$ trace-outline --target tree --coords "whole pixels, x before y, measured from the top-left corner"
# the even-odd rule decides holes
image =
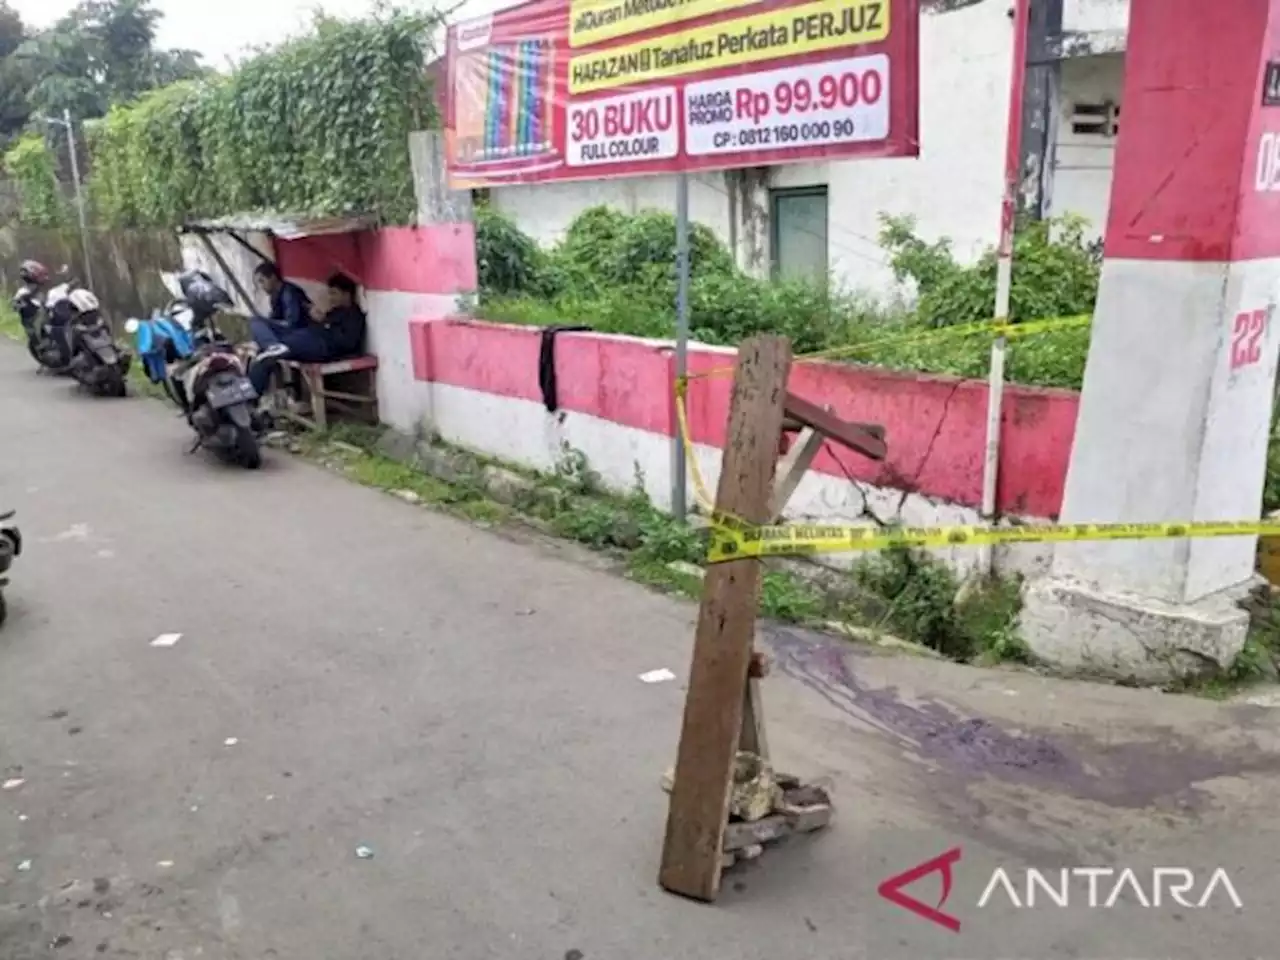
[[[24,23],[16,11],[4,1],[0,0],[0,152],[26,125],[30,112],[27,100],[32,78],[26,64],[15,55],[26,39],[27,34]]]
[[[151,0],[81,0],[78,6],[51,27],[24,42],[15,55],[26,63],[34,79],[27,98],[33,112],[56,116],[67,110],[79,118],[101,118],[112,105],[128,103],[150,89],[203,74],[198,54],[188,50],[158,51],[154,46],[156,27],[162,13],[154,8]]]

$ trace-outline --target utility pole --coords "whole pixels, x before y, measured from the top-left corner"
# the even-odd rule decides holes
[[[64,109],[62,119],[42,117],[47,123],[64,127],[67,134],[68,150],[80,231],[84,264],[85,282],[89,289],[93,288],[93,282],[87,212],[80,172],[74,123],[69,109]]]
[[[687,363],[689,331],[689,289],[690,267],[689,226],[689,188],[688,173],[680,172],[677,181],[676,244],[677,250],[677,292],[675,366],[676,383],[681,383],[687,374]],[[673,439],[672,514],[678,521],[685,522],[687,514],[686,452],[680,430],[676,428]]]

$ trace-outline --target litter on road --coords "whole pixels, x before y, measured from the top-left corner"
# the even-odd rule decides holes
[[[17,778],[7,780],[3,784],[3,790],[8,791],[14,790],[22,787],[25,783],[25,779]]]
[[[672,681],[676,679],[675,674],[666,667],[640,674],[638,679],[647,684],[652,684]]]
[[[374,851],[370,848],[366,846],[359,846],[355,852],[358,859],[372,859],[374,856]]]
[[[150,642],[150,646],[160,648],[174,647],[184,635],[180,633],[166,633],[158,636]]]
[[[238,738],[231,737],[224,740],[224,746],[229,747],[233,747],[239,743]]]

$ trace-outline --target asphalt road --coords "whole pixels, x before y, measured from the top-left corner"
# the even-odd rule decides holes
[[[158,402],[96,400],[35,372],[19,348],[0,346],[0,501],[16,508],[29,547],[14,569],[9,618],[0,637],[0,958],[396,960],[501,958],[587,960],[1095,957],[1278,957],[1266,930],[1276,902],[1278,712],[910,659],[880,658],[793,630],[765,629],[781,670],[765,684],[773,752],[784,767],[833,784],[839,812],[833,828],[728,875],[720,903],[708,907],[668,896],[655,884],[666,808],[658,781],[674,757],[695,609],[623,580],[570,548],[474,527],[395,500],[273,451],[259,474],[186,455],[186,427]],[[1214,866],[1224,866],[1246,908],[1235,911],[1220,888],[1207,907],[1087,908],[1087,885],[1073,882],[1070,907],[977,905],[996,865],[1015,873],[1029,862],[1048,869],[1101,863],[1136,867],[1150,899],[1152,866],[1194,868],[1198,901]],[[963,921],[959,934],[922,920],[875,895],[884,878],[955,846],[963,850],[943,910]],[[936,874],[910,889],[932,907],[943,895]],[[646,685],[639,674],[666,666],[677,681]],[[171,648],[150,645],[166,633],[182,634]]]

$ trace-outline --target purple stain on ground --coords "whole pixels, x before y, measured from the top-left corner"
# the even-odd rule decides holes
[[[1280,756],[1250,751],[1226,756],[1209,752],[1166,730],[1159,743],[1102,743],[1080,736],[1053,736],[1009,730],[982,717],[968,717],[936,700],[908,702],[893,688],[874,689],[859,681],[850,664],[858,657],[845,642],[818,634],[770,624],[763,630],[780,670],[800,682],[847,715],[875,727],[921,757],[964,777],[993,776],[1120,807],[1146,808],[1161,798],[1173,798],[1183,807],[1195,800],[1197,783],[1243,772],[1280,770]]]

